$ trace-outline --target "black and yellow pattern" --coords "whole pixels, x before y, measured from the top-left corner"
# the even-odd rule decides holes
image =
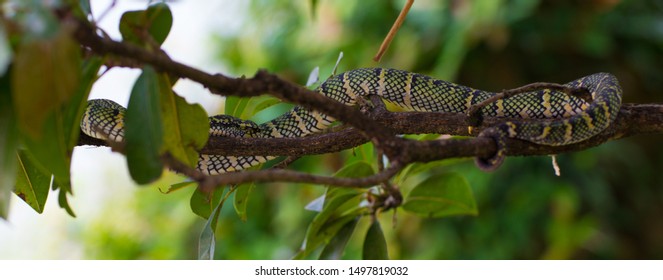
[[[495,138],[499,152],[490,159],[477,159],[477,164],[484,169],[493,169],[500,165],[504,157],[504,137],[515,138],[546,145],[565,145],[582,141],[597,134],[608,126],[615,118],[621,106],[621,88],[616,78],[609,73],[597,73],[566,84],[576,88],[586,88],[593,98],[591,103],[560,91],[544,90],[530,92],[499,100],[481,109],[481,115],[519,119],[483,131],[480,135]],[[380,68],[368,68],[349,71],[332,77],[320,85],[317,91],[326,96],[353,107],[359,98],[365,98],[369,95],[377,95],[390,102],[413,111],[466,113],[472,105],[483,101],[495,94],[405,71]],[[210,117],[210,134],[219,136],[275,138],[280,137],[301,137],[321,131],[329,126],[334,120],[327,115],[299,107],[295,108],[271,121],[259,125],[252,122],[224,115]],[[109,100],[91,100],[81,124],[82,130],[90,136],[100,138],[95,130],[100,129],[114,141],[122,141],[122,122],[123,108]],[[264,156],[238,156],[201,155],[197,168],[208,175],[241,170],[264,162],[274,157]]]

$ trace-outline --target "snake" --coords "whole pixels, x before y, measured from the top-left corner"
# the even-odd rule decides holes
[[[504,118],[509,120],[484,130],[477,136],[494,138],[498,151],[488,158],[475,158],[476,165],[483,170],[493,170],[501,165],[506,154],[506,138],[513,138],[550,146],[568,145],[586,140],[600,133],[614,121],[621,107],[622,90],[616,77],[609,73],[595,73],[567,83],[567,87],[584,89],[591,94],[591,101],[554,89],[535,90],[496,100],[480,108],[477,113],[483,116]],[[499,93],[484,91],[408,71],[384,68],[361,68],[334,75],[320,84],[315,91],[348,106],[355,106],[362,99],[375,95],[406,110],[425,112],[467,113],[471,107]],[[209,116],[210,135],[226,137],[252,137],[267,138],[304,137],[327,129],[336,120],[329,115],[300,106],[296,106],[272,120],[261,124],[227,115]],[[102,99],[89,100],[80,125],[82,131],[89,136],[104,140],[122,142],[124,135],[124,107],[110,100]],[[271,160],[274,156],[235,156],[200,154],[197,169],[202,173],[212,175],[243,170]]]

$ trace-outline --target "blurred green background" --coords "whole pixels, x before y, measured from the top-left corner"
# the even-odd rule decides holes
[[[626,103],[660,103],[663,99],[663,2],[658,0],[638,1],[602,0],[581,1],[487,0],[416,0],[405,22],[382,61],[377,64],[371,60],[405,1],[369,0],[326,0],[310,1],[254,0],[246,4],[247,16],[235,31],[212,34],[218,59],[232,75],[251,75],[259,68],[264,68],[303,85],[311,69],[320,65],[322,79],[328,76],[340,51],[345,52],[338,71],[375,66],[397,68],[428,75],[481,89],[496,91],[538,81],[565,82],[596,72],[611,72],[620,79]],[[399,210],[394,223],[392,212],[382,213],[381,219],[392,259],[662,259],[663,252],[663,137],[659,135],[642,135],[607,143],[594,149],[557,156],[562,176],[555,177],[549,157],[509,158],[497,172],[483,173],[468,159],[450,160],[436,165],[430,172],[456,171],[465,176],[474,191],[480,212],[478,216],[424,219]],[[165,196],[152,188],[144,188],[120,205],[101,210],[103,218],[80,231],[86,249],[83,258],[123,259],[196,258],[197,238],[205,222],[189,211],[188,202],[192,190],[182,190]],[[289,259],[298,251],[314,213],[303,207],[325,191],[321,186],[279,184],[259,184],[250,195],[247,221],[242,221],[228,204],[223,210],[217,231],[216,259]],[[339,154],[305,157],[294,163],[290,168],[332,175],[344,162],[360,155],[347,151]],[[368,223],[362,219],[343,258],[361,259],[361,246]],[[156,186],[181,180],[172,175]],[[118,207],[131,214],[118,216]]]

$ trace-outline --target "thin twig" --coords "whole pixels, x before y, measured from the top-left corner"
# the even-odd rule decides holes
[[[277,169],[284,169],[288,167],[291,164],[301,158],[302,157],[296,156],[289,156],[282,161],[274,165],[272,168]]]
[[[383,41],[377,53],[373,59],[374,61],[379,62],[386,51],[390,45],[397,32],[400,28],[404,21],[410,9],[414,2],[414,0],[408,0],[404,6],[396,20],[392,26],[389,32]]]

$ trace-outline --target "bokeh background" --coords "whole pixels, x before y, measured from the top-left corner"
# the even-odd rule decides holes
[[[662,103],[663,95],[663,2],[655,0],[631,1],[609,0],[574,1],[496,0],[416,0],[402,28],[380,64],[371,60],[405,1],[367,0],[329,0],[307,1],[266,0],[226,1],[170,1],[175,23],[164,47],[171,57],[207,71],[249,76],[262,67],[303,85],[313,67],[319,66],[322,79],[328,76],[340,51],[345,55],[338,68],[342,71],[362,67],[391,67],[421,73],[481,89],[497,91],[537,81],[565,82],[596,72],[611,72],[621,80],[625,103]],[[663,136],[643,135],[611,142],[592,149],[558,156],[562,176],[555,176],[549,157],[509,158],[499,170],[489,174],[478,171],[468,159],[449,160],[435,166],[430,172],[453,171],[464,175],[475,193],[480,214],[476,216],[424,219],[399,210],[394,221],[391,211],[381,216],[391,258],[400,259],[663,259]],[[9,221],[0,223],[0,258],[133,259],[188,259],[196,257],[197,241],[205,221],[190,212],[189,201],[193,188],[165,195],[159,189],[183,179],[171,173],[154,185],[136,187],[129,178],[123,158],[103,148],[78,147],[75,152],[72,174],[75,197],[70,200],[79,217],[70,219],[51,197],[44,215],[37,215],[20,200],[14,199]],[[325,191],[321,186],[278,184],[261,184],[254,189],[249,200],[247,221],[242,221],[229,206],[223,209],[217,232],[216,259],[287,259],[296,254],[314,214],[303,207]],[[109,98],[126,105],[130,88],[139,72],[113,68],[94,87],[91,98]],[[294,169],[331,174],[357,154],[350,151],[333,155],[304,157],[292,165]],[[210,114],[222,113],[223,101],[191,82],[179,81],[175,90],[192,102],[200,102]],[[126,10],[145,8],[144,1],[119,1],[100,21],[100,25],[116,39],[119,15]],[[361,258],[361,242],[369,223],[361,221],[343,257],[353,259]],[[112,1],[91,1],[95,15],[102,15]]]

